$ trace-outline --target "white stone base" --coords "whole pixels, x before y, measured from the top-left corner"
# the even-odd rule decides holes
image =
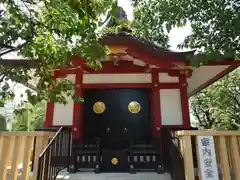
[[[96,174],[93,172],[78,172],[74,174],[70,174],[66,172],[60,172],[58,176],[57,175],[57,180],[171,180],[171,176],[167,173],[163,174],[158,174],[155,172],[137,172],[136,174],[124,173],[104,173]]]

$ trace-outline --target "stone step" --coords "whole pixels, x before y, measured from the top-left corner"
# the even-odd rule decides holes
[[[58,176],[57,175],[57,180],[172,180],[170,175],[168,173],[162,174],[158,174],[155,172],[137,172],[136,174],[124,173],[104,173],[96,174],[93,172],[78,172],[74,174],[70,174],[66,172],[60,172]]]

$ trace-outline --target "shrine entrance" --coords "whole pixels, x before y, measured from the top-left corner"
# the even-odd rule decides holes
[[[149,95],[149,89],[90,89],[84,91],[84,134],[83,138],[85,144],[93,141],[97,138],[101,139],[101,148],[114,149],[123,149],[128,147],[130,140],[139,141],[147,141],[151,136],[150,104]]]
[[[151,128],[149,90],[147,89],[89,89],[84,91],[84,119],[83,126],[84,130],[83,135],[83,144],[94,144],[98,138],[99,142],[98,146],[100,149],[96,152],[100,153],[98,157],[102,157],[98,160],[100,166],[101,172],[125,172],[129,171],[131,151],[128,151],[131,149],[130,144],[134,143],[145,144],[151,137]]]

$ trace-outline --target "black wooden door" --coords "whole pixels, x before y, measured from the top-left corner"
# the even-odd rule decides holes
[[[127,147],[130,139],[139,140],[144,140],[148,138],[151,134],[150,123],[150,119],[149,94],[148,89],[96,89],[94,90],[85,90],[84,95],[84,141],[88,143],[98,137],[101,138],[101,146],[104,148],[110,148],[119,149]],[[105,109],[103,112],[99,113],[94,112],[93,108],[95,103],[100,102],[102,109],[105,105]],[[134,104],[138,104],[138,109],[134,111],[128,109],[130,103]]]
[[[113,119],[112,115],[114,114],[114,110],[116,109],[117,95],[114,90],[94,90],[90,89],[92,90],[85,90],[84,95],[84,141],[88,143],[95,140],[98,137],[100,137],[102,142],[108,137],[108,133],[112,132],[112,128],[110,123]],[[98,114],[98,113],[94,112],[94,104],[98,102],[100,102],[104,103],[105,108],[104,112]]]
[[[150,137],[151,133],[150,116],[150,110],[149,93],[148,89],[121,89],[119,90],[118,91],[118,100],[120,108],[119,118],[121,119],[121,123],[123,124],[124,128],[123,132],[125,137],[128,139],[133,139],[136,141],[146,140]],[[130,109],[132,102],[134,105],[138,104],[139,108],[140,109],[135,109],[135,111]]]

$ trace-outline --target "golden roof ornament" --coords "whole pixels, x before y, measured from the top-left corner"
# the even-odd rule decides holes
[[[127,54],[126,49],[127,51],[127,47],[125,46],[118,46],[110,45],[112,46],[108,46],[109,52],[111,54]]]

